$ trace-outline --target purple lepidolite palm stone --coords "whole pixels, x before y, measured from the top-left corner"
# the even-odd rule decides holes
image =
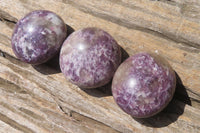
[[[102,86],[109,82],[113,76],[116,70],[121,62],[121,51],[120,47],[117,43],[113,38],[113,37],[106,32],[100,29],[96,28],[92,27],[94,28],[85,28],[75,32],[70,35],[66,40],[63,45],[61,49],[60,58],[60,65],[61,69],[67,80],[68,80],[82,88],[94,88]]]
[[[58,52],[64,40],[65,40],[67,31],[66,26],[62,19],[59,16],[52,12],[44,10],[38,10],[30,13],[20,20],[18,22],[15,27],[12,37],[12,47],[15,54],[19,59],[27,63],[34,64],[40,64],[45,62],[53,56]]]
[[[113,96],[116,102],[122,110],[134,117],[139,118],[144,118],[149,117],[156,114],[162,110],[171,100],[175,91],[176,81],[175,73],[166,60],[155,54],[145,52],[139,53],[134,55],[130,57],[121,64],[117,70],[113,78],[112,86],[112,90]]]

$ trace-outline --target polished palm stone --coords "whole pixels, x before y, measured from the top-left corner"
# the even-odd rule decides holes
[[[170,66],[167,61],[160,57],[159,55],[145,52],[141,52],[130,57],[121,64],[117,70],[113,78],[112,87],[112,93],[114,98],[116,102],[122,110],[129,114],[133,117],[140,118],[144,118],[152,116],[156,114],[162,110],[171,100],[175,91],[176,81],[175,73]]]
[[[82,88],[94,88],[102,86],[109,82],[113,76],[121,61],[121,51],[120,47],[117,43],[113,38],[113,37],[106,32],[100,29],[96,28],[84,28],[73,33],[67,38],[63,45],[61,49],[60,58],[60,65],[61,69],[67,80],[68,80]]]
[[[40,64],[45,62],[57,53],[66,37],[66,26],[62,19],[59,16],[52,12],[44,10],[38,10],[30,13],[20,20],[18,22],[15,27],[12,37],[12,47],[15,54],[19,59],[27,63],[34,64]]]

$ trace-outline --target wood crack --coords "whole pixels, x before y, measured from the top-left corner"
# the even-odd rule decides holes
[[[5,115],[0,112],[0,120],[6,123],[16,129],[20,131],[22,131],[26,133],[34,133],[34,131],[30,129],[29,128],[24,126],[9,118]]]
[[[0,9],[0,19],[8,21],[12,23],[16,23],[18,21],[17,18],[14,17],[8,13]]]
[[[0,21],[1,21],[11,28],[13,29],[18,20],[17,19],[6,12],[4,12],[4,11],[0,9]]]
[[[199,94],[195,92],[190,89],[187,88],[187,92],[188,91],[199,97],[200,97],[200,94]]]

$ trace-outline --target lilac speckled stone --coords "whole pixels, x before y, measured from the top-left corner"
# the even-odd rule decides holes
[[[38,10],[32,12],[28,14],[17,23],[12,36],[12,48],[16,56],[21,60],[27,63],[34,64],[40,64],[45,62],[53,56],[58,52],[64,40],[65,40],[67,31],[66,26],[62,19],[59,16],[52,12],[44,10]]]
[[[96,28],[87,28],[80,30],[73,33],[67,38],[63,45],[61,49],[60,58],[60,65],[61,69],[67,80],[68,80],[82,88],[94,88],[102,86],[109,82],[113,76],[116,70],[121,62],[121,52],[120,47],[117,43],[113,38],[113,37],[106,32],[100,29]]]
[[[114,98],[116,102],[122,110],[134,117],[139,118],[144,118],[149,117],[156,114],[162,110],[171,100],[175,91],[176,81],[175,73],[166,60],[165,60],[158,55],[150,53],[145,52],[139,53],[134,55],[130,57],[121,64],[117,70],[113,78],[112,87],[112,93]]]

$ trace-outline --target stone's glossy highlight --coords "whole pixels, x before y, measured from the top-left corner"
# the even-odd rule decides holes
[[[27,63],[34,64],[40,64],[45,62],[57,53],[66,37],[67,31],[66,26],[62,19],[59,16],[52,12],[44,10],[37,10],[39,11],[34,11],[28,14],[17,23],[14,31],[12,37],[12,47],[15,54],[19,59]]]
[[[96,28],[86,28],[81,30],[80,30],[73,33],[67,38],[63,45],[61,49],[60,58],[60,66],[63,73],[68,80],[82,88],[94,88],[102,86],[109,82],[113,76],[116,70],[121,62],[121,51],[120,47],[114,39],[106,32],[100,29]]]
[[[134,55],[126,60],[120,65],[115,74],[113,78],[112,87],[112,93],[114,98],[116,102],[122,110],[134,117],[139,118],[144,118],[149,117],[156,114],[162,110],[171,100],[175,91],[176,82],[176,78],[175,73],[168,63],[167,61],[155,54],[143,52],[144,53],[139,53]]]

